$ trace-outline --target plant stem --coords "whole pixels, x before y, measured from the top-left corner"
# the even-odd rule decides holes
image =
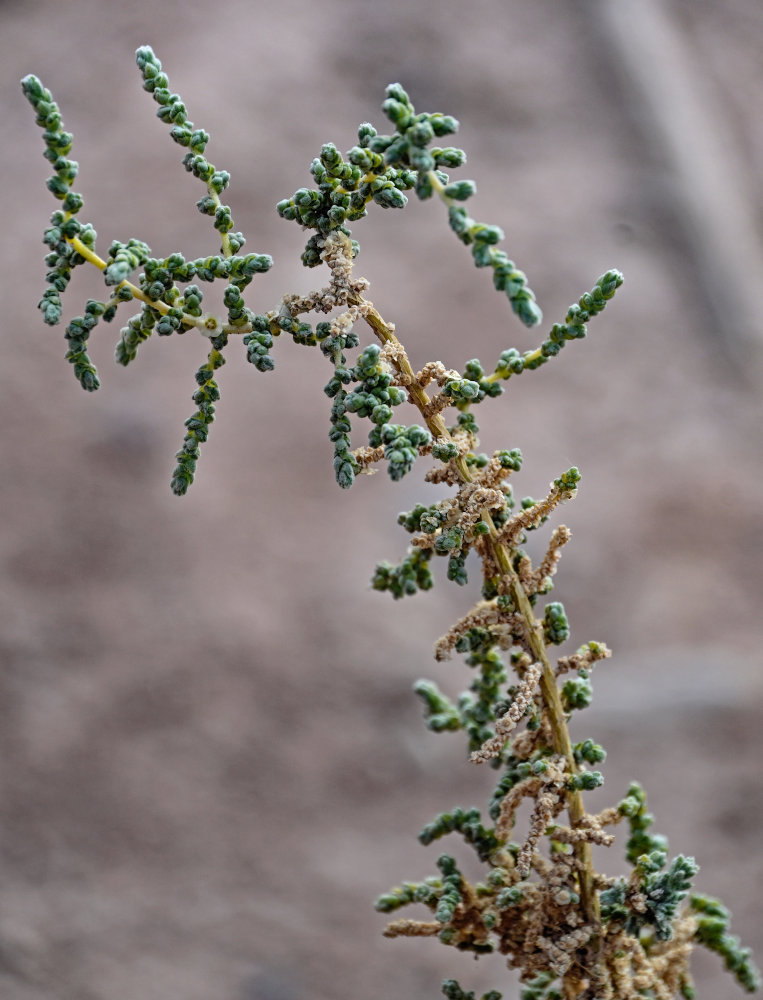
[[[513,566],[507,546],[498,540],[498,532],[488,510],[484,509],[481,516],[490,528],[488,537],[492,555],[508,584],[510,594],[515,606],[526,622],[532,655],[542,666],[540,685],[547,712],[555,751],[566,759],[568,772],[573,775],[578,772],[554,671],[547,653],[541,623],[536,619],[528,597]],[[581,905],[587,921],[597,926],[600,922],[599,902],[594,885],[594,871],[590,844],[582,840],[574,845],[574,853],[580,865],[579,878]],[[435,438],[450,439],[450,434],[440,413],[428,415],[426,408],[431,399],[417,381],[407,356],[403,353],[401,359],[393,361],[399,372],[410,380],[407,386],[411,401],[420,410],[428,428]],[[401,344],[377,310],[358,295],[350,297],[350,304],[364,304],[364,317],[382,343]],[[568,814],[572,828],[579,825],[585,814],[581,793],[576,790],[566,790]],[[469,483],[475,481],[462,455],[453,461],[463,481]]]
[[[216,337],[222,332],[230,334],[243,334],[251,332],[251,324],[245,324],[234,327],[215,319],[214,327],[207,326],[207,321],[202,317],[195,317],[184,313],[182,319],[183,326],[187,328],[195,328],[206,337]],[[66,242],[74,248],[79,255],[103,272],[109,264],[77,237],[66,237]],[[115,286],[115,291],[123,287],[127,287],[135,298],[145,303],[160,313],[165,314],[169,312],[171,307],[164,302],[152,299],[148,296],[137,286],[128,280],[124,280]]]
[[[554,671],[546,650],[541,623],[536,619],[528,597],[512,564],[509,548],[499,540],[498,533],[489,511],[486,507],[480,514],[489,527],[488,543],[494,560],[508,584],[509,593],[516,608],[525,620],[532,654],[542,669],[540,686],[547,712],[555,752],[565,758],[570,775],[578,772]],[[403,349],[402,357],[393,363],[405,378],[411,402],[419,409],[433,437],[449,440],[451,436],[440,413],[429,414],[427,410],[430,398],[416,380],[415,373]],[[580,865],[579,878],[581,905],[588,922],[598,926],[600,922],[599,902],[594,887],[594,872],[590,844],[582,840],[574,845],[574,853]],[[350,293],[347,304],[362,305],[364,317],[382,343],[402,345],[378,311],[359,294]],[[568,814],[572,828],[577,826],[586,814],[580,791],[567,789],[566,794]],[[214,334],[204,327],[204,319],[183,315],[183,325],[194,327],[207,336],[217,335],[221,329],[233,333],[248,333],[250,324],[233,328],[218,324]],[[108,264],[76,236],[66,240],[82,257],[103,272]],[[171,309],[166,303],[150,299],[140,288],[126,280],[115,287],[128,287],[134,296],[164,314]],[[474,479],[464,457],[460,455],[453,461],[463,482],[472,483]]]

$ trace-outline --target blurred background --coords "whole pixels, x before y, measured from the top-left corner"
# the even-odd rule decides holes
[[[375,561],[400,559],[408,543],[395,514],[441,494],[412,475],[396,486],[382,474],[340,492],[333,480],[324,358],[277,341],[275,374],[258,374],[233,347],[221,379],[222,402],[189,496],[173,498],[168,483],[205,345],[192,337],[148,342],[129,371],[111,363],[119,325],[97,329],[92,348],[104,388],[83,394],[64,361],[63,328],[45,328],[35,306],[44,288],[41,235],[52,209],[40,135],[17,81],[34,71],[52,91],[74,136],[84,219],[96,225],[102,254],[113,238],[144,238],[158,255],[216,253],[216,233],[193,206],[201,192],[141,88],[133,50],[151,43],[197,125],[211,131],[210,160],[233,174],[229,200],[250,251],[273,253],[276,268],[255,281],[250,305],[265,312],[287,291],[309,291],[320,275],[299,265],[304,236],[272,207],[309,180],[308,164],[326,140],[349,149],[363,120],[387,128],[380,108],[386,83],[400,80],[419,109],[455,114],[478,191],[470,213],[507,231],[506,251],[526,271],[550,324],[609,266],[623,269],[627,282],[584,341],[477,412],[485,451],[520,446],[526,456],[517,494],[538,496],[571,463],[584,472],[579,497],[562,512],[574,535],[556,580],[577,644],[600,638],[616,653],[596,674],[594,705],[575,721],[575,738],[594,737],[609,749],[605,787],[589,800],[593,809],[619,800],[634,777],[645,782],[660,833],[702,865],[697,886],[733,907],[733,929],[763,957],[761,817],[761,416],[763,7],[754,0],[586,0],[570,5],[548,0],[243,2],[6,2],[0,4],[4,150],[2,504],[0,993],[8,1000],[364,1000],[437,998],[441,978],[455,975],[467,989],[518,992],[499,955],[476,962],[430,941],[386,941],[372,900],[399,880],[431,874],[439,849],[418,846],[415,834],[441,809],[484,804],[495,775],[467,766],[460,737],[429,734],[410,685],[426,675],[454,694],[470,683],[464,663],[434,664],[431,644],[477,597],[448,583],[439,564],[434,592],[396,604],[368,587]],[[441,205],[411,201],[405,212],[373,212],[354,228],[373,301],[407,346],[415,368],[436,357],[453,366],[536,345],[448,229]],[[699,997],[725,1000],[740,994],[715,955],[696,954]],[[68,319],[103,288],[93,269],[80,268],[64,300]],[[624,871],[622,838],[598,862],[609,873]]]

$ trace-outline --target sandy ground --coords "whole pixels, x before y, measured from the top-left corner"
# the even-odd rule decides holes
[[[400,79],[420,108],[456,114],[478,192],[473,214],[507,229],[508,251],[528,273],[550,322],[610,265],[622,268],[628,281],[586,340],[482,410],[483,448],[522,447],[521,495],[537,495],[570,463],[584,470],[581,494],[563,514],[575,537],[562,563],[556,594],[566,603],[576,642],[604,638],[618,654],[596,678],[596,700],[575,731],[606,744],[606,785],[593,804],[613,802],[639,777],[672,847],[701,861],[700,887],[732,905],[735,929],[763,960],[760,595],[760,326],[761,225],[763,8],[753,0],[651,2],[623,2],[617,19],[603,2],[299,2],[102,4],[45,2],[0,4],[4,163],[2,428],[1,816],[0,994],[8,1000],[362,1000],[437,997],[439,979],[455,974],[467,988],[517,990],[497,957],[477,963],[430,942],[388,942],[370,902],[393,883],[432,872],[437,851],[417,845],[417,830],[444,807],[481,803],[492,778],[467,766],[460,741],[426,732],[410,684],[423,674],[455,692],[468,683],[462,664],[435,665],[430,645],[475,597],[438,578],[434,593],[396,604],[367,587],[376,560],[401,556],[407,540],[394,515],[435,494],[410,477],[397,486],[380,475],[341,493],[332,481],[324,359],[279,342],[276,373],[264,377],[234,355],[221,377],[223,401],[192,492],[178,501],[167,487],[203,346],[189,338],[147,344],[129,371],[111,365],[115,328],[93,340],[105,387],[92,397],[80,391],[64,363],[62,331],[43,327],[34,306],[43,288],[40,235],[51,209],[39,136],[17,84],[34,71],[53,89],[73,133],[85,208],[102,241],[138,235],[161,252],[214,253],[214,232],[192,206],[200,194],[140,88],[132,51],[148,41],[162,58],[194,121],[212,131],[209,157],[232,173],[231,206],[252,250],[273,253],[278,266],[257,282],[256,308],[269,309],[285,291],[307,291],[316,277],[300,267],[301,233],[277,218],[272,205],[309,179],[307,165],[325,140],[348,149],[362,120],[380,123],[384,85]],[[409,347],[415,365],[438,356],[450,366],[532,343],[450,233],[435,204],[411,204],[405,213],[383,212],[355,227],[372,298]],[[695,964],[701,997],[726,1000],[739,994],[714,957],[700,955]],[[83,268],[68,293],[69,316],[100,286]],[[622,869],[618,846],[600,864],[609,872]]]

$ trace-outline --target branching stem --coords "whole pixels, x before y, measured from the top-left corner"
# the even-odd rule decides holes
[[[219,319],[215,319],[214,324],[208,324],[208,318],[202,317],[195,317],[184,312],[181,322],[188,329],[195,328],[203,335],[210,338],[219,336],[221,332],[229,334],[244,334],[252,332],[252,327],[249,323],[236,326],[222,323]],[[124,280],[115,286],[115,291],[123,287],[128,288],[134,297],[162,314],[168,313],[171,307],[162,301],[152,299],[148,296],[137,286],[128,280]],[[103,272],[109,264],[77,237],[67,237],[66,242],[74,248],[83,258]],[[224,256],[231,256],[230,244],[228,239],[228,252]],[[223,236],[223,249],[225,253],[225,242],[228,238]],[[281,332],[276,326],[274,331]]]
[[[578,772],[554,671],[546,651],[542,625],[536,618],[528,597],[513,566],[508,547],[498,539],[498,531],[487,508],[480,514],[489,527],[488,541],[493,559],[507,582],[509,593],[516,608],[525,620],[532,654],[542,668],[540,685],[548,716],[555,751],[566,759],[568,772],[573,775]],[[416,406],[434,438],[451,440],[450,433],[441,414],[430,410],[431,399],[418,382],[414,371],[403,349],[393,363],[405,381],[411,402]],[[580,864],[579,876],[581,903],[587,921],[596,925],[600,923],[599,901],[594,886],[594,872],[590,844],[582,840],[574,845],[575,856]],[[380,313],[361,295],[350,292],[347,304],[363,306],[362,315],[383,344],[402,345]],[[230,328],[218,323],[213,334],[206,328],[204,319],[184,314],[183,325],[196,328],[207,336],[219,334],[221,328],[226,332],[241,334],[250,331],[250,324]],[[573,829],[586,815],[580,791],[567,789],[566,795],[568,813]],[[103,272],[108,264],[76,236],[66,240],[82,257]],[[165,315],[170,309],[164,302],[151,299],[137,286],[126,280],[116,287],[128,287],[134,296]],[[463,456],[459,455],[453,462],[463,482],[473,484],[474,478]],[[442,198],[450,201],[438,179],[433,176],[433,185]]]
[[[565,758],[569,774],[576,774],[579,769],[575,760],[565,716],[553,668],[550,663],[543,636],[542,624],[536,619],[528,597],[512,564],[508,548],[498,540],[498,532],[488,509],[483,509],[482,518],[489,526],[489,543],[492,555],[508,583],[509,592],[515,606],[525,620],[533,657],[543,666],[540,685],[553,738],[554,750]],[[450,439],[450,434],[440,413],[428,415],[429,397],[416,381],[415,374],[405,353],[400,351],[400,357],[392,362],[400,373],[405,376],[411,402],[417,407],[434,437]],[[579,842],[574,845],[575,855],[581,866],[579,876],[581,903],[587,921],[597,926],[600,922],[599,902],[594,886],[594,871],[590,843]],[[351,304],[363,305],[363,316],[383,344],[400,342],[378,311],[358,294],[349,298]],[[566,796],[570,824],[573,828],[579,825],[585,815],[581,792],[567,789]],[[463,455],[453,461],[464,483],[475,482]]]

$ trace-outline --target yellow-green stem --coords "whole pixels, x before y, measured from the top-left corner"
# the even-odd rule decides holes
[[[182,322],[185,327],[198,329],[204,336],[213,337],[223,332],[230,334],[243,334],[251,332],[251,325],[232,326],[228,324],[224,324],[216,317],[195,317],[184,312]],[[160,313],[165,314],[169,312],[171,307],[162,301],[154,300],[148,296],[137,286],[128,280],[124,280],[115,286],[115,291],[123,287],[129,288],[133,297],[147,304]],[[77,237],[67,238],[67,242],[77,251],[80,256],[103,272],[108,265],[104,260]]]
[[[492,555],[509,587],[509,592],[515,606],[526,621],[532,654],[542,668],[540,686],[547,712],[555,751],[566,759],[568,772],[572,775],[578,772],[554,670],[549,660],[543,635],[542,624],[536,619],[528,597],[512,564],[509,549],[498,540],[498,533],[489,512],[486,508],[482,513],[482,517],[489,527],[489,543]],[[599,902],[594,885],[594,873],[591,849],[587,842],[577,842],[574,848],[576,857],[580,864],[579,877],[581,904],[588,922],[598,926],[600,920]],[[418,383],[405,353],[394,362],[400,373],[406,377],[410,399],[422,414],[430,431],[435,438],[451,438],[441,414],[427,415],[426,408],[431,399]],[[351,305],[365,303],[364,317],[382,343],[401,344],[379,313],[358,295],[350,298]],[[566,793],[568,811],[571,827],[578,826],[585,815],[581,792],[569,789]],[[463,481],[469,483],[475,481],[463,455],[453,461]]]
[[[221,247],[224,255],[227,259],[233,255],[233,250],[231,246],[229,235],[226,233],[221,233]],[[209,193],[217,209],[223,206],[218,194],[209,182],[207,185]]]

